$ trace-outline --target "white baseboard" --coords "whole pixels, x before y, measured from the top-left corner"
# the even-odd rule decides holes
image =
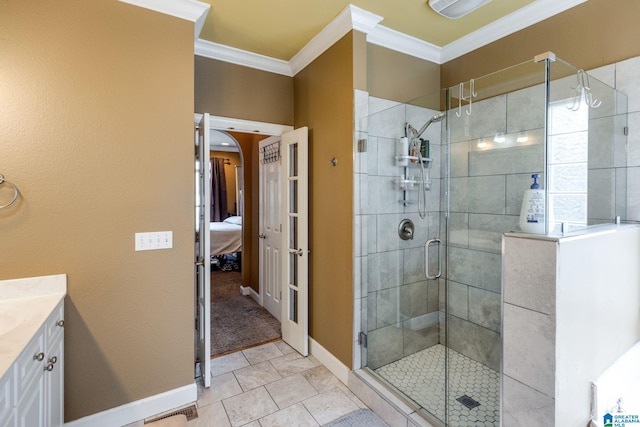
[[[196,402],[197,398],[197,387],[195,383],[190,385],[185,386],[139,400],[114,408],[94,414],[64,424],[65,427],[109,427],[126,425],[162,413]]]
[[[259,294],[254,291],[253,288],[249,287],[245,287],[241,285],[240,287],[241,293],[244,296],[250,296],[260,305]]]
[[[309,338],[309,352],[342,382],[346,385],[349,377],[350,369],[320,344],[311,338]]]

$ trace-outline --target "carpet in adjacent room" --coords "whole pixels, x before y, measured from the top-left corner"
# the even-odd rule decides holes
[[[281,338],[280,322],[276,319],[265,309],[249,296],[240,295],[241,273],[236,271],[212,271],[211,276],[211,348],[211,356],[216,356],[251,347],[270,341]]]

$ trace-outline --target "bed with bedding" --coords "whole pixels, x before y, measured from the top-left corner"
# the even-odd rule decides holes
[[[210,241],[211,257],[234,253],[241,252],[242,248],[242,217],[238,216],[234,216],[227,218],[222,222],[210,222]]]

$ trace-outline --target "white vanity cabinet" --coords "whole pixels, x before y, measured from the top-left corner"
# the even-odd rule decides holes
[[[46,339],[47,359],[47,364],[45,372],[45,413],[50,423],[45,425],[53,427],[63,426],[64,422],[64,304],[62,301],[56,308],[50,317],[45,327],[48,333]]]
[[[13,384],[14,386],[13,376],[8,373],[6,375],[0,378],[0,426],[15,426],[13,410],[14,406],[14,399]]]
[[[1,380],[0,384],[4,397],[0,397],[0,404],[5,405],[0,407],[0,426],[23,427],[58,427],[64,425],[64,353],[64,304],[62,300],[56,307],[26,346]],[[13,407],[12,413],[3,418],[2,411],[9,408]],[[10,383],[7,387],[4,382]]]

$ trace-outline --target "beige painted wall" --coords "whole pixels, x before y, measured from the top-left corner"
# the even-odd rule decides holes
[[[440,90],[440,65],[378,46],[370,44],[367,47],[367,85],[365,90],[372,96],[399,102],[406,102]]]
[[[295,117],[295,127],[309,126],[310,196],[310,320],[309,335],[347,366],[352,366],[353,284],[353,128],[353,55],[354,33],[350,32],[294,77]],[[335,157],[339,163],[334,167],[329,160]]]
[[[199,56],[195,56],[195,111],[220,116],[244,119],[269,123],[289,125],[293,124],[293,83],[291,77],[281,75],[241,66]]]
[[[20,203],[0,213],[0,279],[67,273],[68,277],[65,334],[65,412],[68,421],[193,383],[193,241],[193,23],[111,0],[86,1],[0,1],[0,170],[21,189]],[[173,230],[173,250],[134,252],[134,232]]]
[[[640,3],[636,0],[590,0],[582,4],[560,14],[511,35],[442,65],[441,76],[443,88],[532,59],[537,54],[551,50],[560,58],[579,68],[588,70],[640,55],[640,27],[637,20],[640,15]]]

